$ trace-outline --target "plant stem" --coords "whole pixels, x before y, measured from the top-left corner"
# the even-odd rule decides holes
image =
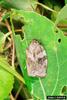
[[[16,100],[22,88],[22,84],[20,84],[20,86],[15,96],[15,98]]]
[[[37,4],[50,11],[58,13],[56,11],[43,4],[38,2],[35,3]]]
[[[10,98],[10,100],[16,100],[11,93]]]
[[[25,82],[22,76],[13,68],[9,65],[10,64],[6,62],[8,61],[4,58],[2,57],[0,57],[0,65],[3,69],[7,71],[13,75],[23,83],[25,84]]]

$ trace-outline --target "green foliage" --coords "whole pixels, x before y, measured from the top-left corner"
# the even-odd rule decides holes
[[[60,11],[58,14],[56,19],[55,24],[58,24],[60,21],[65,20],[67,19],[67,3]]]
[[[3,49],[5,41],[5,37],[4,33],[0,32],[0,52],[3,52]]]
[[[14,68],[11,68],[11,67],[7,61],[7,59],[3,58],[5,57],[0,56],[0,77],[1,75],[0,80],[0,91],[1,89],[0,96],[0,100],[1,100],[7,97],[8,95],[11,91],[13,87],[14,80],[14,76],[18,79],[25,84],[25,82],[23,78],[21,77],[19,73],[18,74]],[[7,91],[4,91],[5,90]]]
[[[0,2],[1,6],[5,7],[6,8],[13,8],[26,10],[32,10],[36,8],[35,2],[38,0],[1,0]]]
[[[42,16],[38,14],[33,12],[17,10],[13,10],[13,11],[11,15],[11,21],[13,33],[15,45],[16,47],[16,51],[19,62],[21,67],[22,73],[23,73],[26,84],[30,92],[33,96],[34,97],[35,97],[41,100],[41,99],[46,100],[46,96],[49,95],[61,95],[61,90],[63,86],[67,84],[67,66],[66,68],[67,62],[67,50],[66,52],[67,46],[67,39],[63,34],[63,32],[59,30],[59,29],[55,27],[54,23],[53,23],[45,17]],[[48,63],[47,76],[44,78],[37,78],[29,77],[27,73],[26,62],[26,49],[29,45],[33,38],[34,39],[35,39],[39,41],[43,46],[46,50],[48,59]],[[20,20],[20,18],[22,23],[24,19],[24,27],[22,27],[22,29],[24,33],[24,39],[22,40],[20,36],[21,35],[16,35],[14,31],[13,22],[12,24],[12,19],[16,20]]]
[[[67,0],[0,0],[0,44],[0,100],[10,100],[10,95],[12,90],[12,95],[16,95],[15,97],[19,95],[19,97],[23,98],[23,100],[27,99],[42,100],[46,100],[46,96],[51,95],[49,96],[65,95],[67,96],[67,54],[67,37],[63,35],[65,34],[63,33],[64,31],[67,36]],[[30,43],[33,39],[35,39],[39,41],[46,51],[47,55],[48,63],[47,69],[47,73],[46,77],[41,78],[39,77],[32,77],[28,76],[26,62],[26,50]],[[16,47],[16,53],[14,56],[14,50]],[[19,100],[21,98],[15,98],[15,100]],[[12,66],[8,63],[13,63]],[[57,26],[61,28],[60,29],[58,28],[57,27]],[[39,14],[35,13],[38,12]],[[50,20],[48,19],[49,17],[50,19]],[[63,32],[61,31],[62,29],[63,31]],[[13,45],[14,43],[15,45],[15,46]],[[8,60],[6,59],[7,57],[8,59]],[[18,62],[17,60],[18,57]],[[16,67],[16,71],[15,69]],[[15,76],[15,80],[14,78]]]
[[[67,0],[65,0],[65,4],[67,4]]]
[[[10,67],[8,63],[5,58],[1,57],[0,58],[0,100],[3,100],[8,97],[9,93],[11,93],[11,91],[13,87],[14,79],[13,75],[12,75],[7,71],[2,68],[3,67]]]
[[[54,5],[54,10],[58,12],[53,12],[51,15],[51,20],[55,22],[56,19],[59,12],[61,8],[60,7],[56,5],[55,7]]]

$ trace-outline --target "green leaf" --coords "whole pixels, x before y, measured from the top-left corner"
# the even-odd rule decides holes
[[[12,75],[1,67],[3,66],[7,67],[8,65],[8,64],[5,59],[5,58],[0,57],[0,100],[4,100],[6,97],[7,99],[7,97],[9,94],[9,92],[10,94],[13,87],[14,79],[13,75]]]
[[[67,37],[64,36],[62,31],[61,31],[57,28],[55,27],[54,23],[53,23],[45,17],[42,16],[38,14],[33,12],[25,11],[13,10],[12,14],[11,15],[11,22],[13,34],[14,40],[15,43],[17,56],[21,67],[22,72],[24,76],[26,84],[31,94],[38,99],[42,100],[46,100],[46,96],[49,95],[61,95],[61,90],[63,86],[67,85]],[[26,62],[26,49],[29,45],[33,38],[34,39],[35,39],[39,41],[43,46],[46,50],[48,59],[48,66],[47,73],[46,77],[43,78],[29,77],[27,73]],[[15,20],[21,20],[22,23],[24,18],[24,26],[22,30],[23,30],[24,34],[24,39],[22,40],[20,35],[16,35],[14,31],[13,23],[12,22],[12,17]]]
[[[57,24],[61,21],[65,19],[67,20],[67,3],[59,12],[56,19],[55,24]]]
[[[3,52],[3,49],[5,41],[5,37],[4,33],[0,32],[0,52]]]
[[[11,68],[11,66],[7,63],[6,59],[4,60],[1,56],[0,59],[0,65],[3,65],[1,67],[5,70],[12,74],[14,76],[18,79],[25,84],[25,82],[23,78],[14,68],[15,67]]]
[[[25,84],[25,82],[21,75],[13,68],[15,67],[11,68],[12,66],[11,67],[7,61],[7,59],[1,56],[0,57],[0,91],[1,89],[0,96],[0,100],[4,100],[1,98],[6,98],[11,91],[13,87],[14,79],[14,77],[12,76],[14,76],[18,79]],[[7,91],[4,91],[5,90]]]
[[[65,4],[67,4],[67,0],[65,0]]]
[[[3,0],[1,1],[0,2],[1,6],[5,7],[6,8],[13,8],[26,10],[31,10],[35,9],[37,5],[35,5],[35,2],[38,0]]]

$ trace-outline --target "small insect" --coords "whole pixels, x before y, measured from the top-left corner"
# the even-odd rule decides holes
[[[26,62],[28,75],[34,77],[45,77],[46,76],[47,66],[47,56],[46,52],[43,47],[38,41],[34,39],[34,41],[33,39],[29,46],[26,50]]]

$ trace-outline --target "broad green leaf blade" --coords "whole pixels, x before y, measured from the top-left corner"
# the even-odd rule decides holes
[[[6,62],[5,58],[1,57],[0,58],[0,100],[3,100],[8,97],[9,93],[11,93],[11,91],[13,87],[14,79],[13,75],[12,75],[1,67],[3,66],[7,67],[8,66],[8,62]],[[2,63],[3,60],[4,63]],[[6,64],[5,65],[5,63],[6,63]]]
[[[67,21],[67,3],[59,12],[57,16],[57,18],[55,22],[56,25],[61,21],[66,19]]]
[[[38,0],[3,0],[0,2],[1,6],[2,6],[6,8],[13,8],[26,10],[31,10],[35,9],[37,5],[35,5],[35,2]]]
[[[11,21],[12,26],[13,34],[15,42],[17,56],[20,64],[23,75],[24,75],[25,81],[30,92],[33,96],[41,100],[46,100],[46,96],[49,95],[61,95],[61,90],[63,86],[67,85],[67,74],[66,76],[67,70],[67,66],[66,68],[67,64],[67,39],[63,34],[63,32],[59,30],[59,29],[55,27],[54,23],[53,23],[45,17],[42,16],[36,13],[32,12],[22,11],[14,10],[11,16],[12,16],[12,18],[16,20],[20,20],[21,17],[21,22],[22,22],[24,18],[25,23],[23,28],[24,36],[24,40],[21,39],[20,35],[18,35],[14,34],[14,30],[12,22]],[[46,50],[48,59],[48,63],[47,76],[44,78],[37,78],[29,77],[27,73],[26,62],[26,49],[32,40],[33,39],[35,39],[39,41],[43,46]]]

